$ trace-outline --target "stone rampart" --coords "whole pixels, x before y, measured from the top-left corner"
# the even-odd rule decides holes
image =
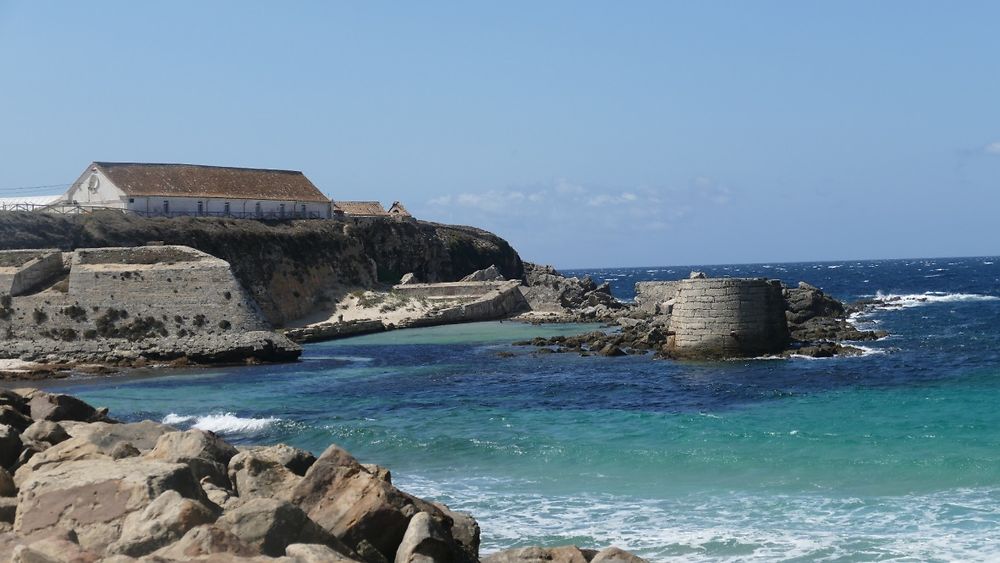
[[[4,293],[13,296],[17,296],[27,294],[59,276],[64,273],[64,265],[61,251],[54,250],[28,250],[0,251],[0,294]]]
[[[234,276],[227,262],[191,248],[178,246],[82,249],[69,254],[69,271],[67,281],[29,295],[4,296],[0,302],[0,340],[8,355],[97,358],[106,353],[108,357],[177,357],[189,352],[190,357],[212,358],[216,350],[219,358],[234,356],[231,352],[268,345],[269,339],[279,347],[288,340],[269,332],[270,327],[258,307]]]
[[[675,356],[685,358],[746,357],[782,351],[790,339],[785,318],[785,308],[780,281],[765,279],[698,278],[678,281],[669,329],[674,333],[668,340],[668,349]]]

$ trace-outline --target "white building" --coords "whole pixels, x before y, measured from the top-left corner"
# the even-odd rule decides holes
[[[167,216],[200,215],[260,218],[332,218],[332,202],[303,173],[296,171],[238,168],[181,164],[154,164],[93,162],[61,198],[67,206],[116,208],[148,216]]]

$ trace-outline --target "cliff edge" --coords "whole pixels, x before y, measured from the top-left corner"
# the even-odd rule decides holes
[[[495,264],[505,277],[517,279],[523,276],[523,265],[516,251],[502,238],[480,229],[416,221],[374,221],[370,222],[292,220],[272,222],[209,217],[146,218],[109,211],[76,216],[20,212],[0,213],[0,250],[56,248],[65,251],[86,248],[142,246],[152,241],[191,247],[229,262],[236,277],[272,324],[279,327],[312,313],[320,303],[335,302],[353,289],[367,289],[377,285],[397,283],[409,271],[430,282],[455,281],[469,273]]]

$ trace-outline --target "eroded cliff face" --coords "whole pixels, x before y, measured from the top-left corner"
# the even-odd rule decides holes
[[[0,213],[0,249],[41,248],[73,249],[114,246],[140,246],[152,241],[189,246],[228,261],[238,279],[260,306],[270,322],[277,326],[312,313],[318,304],[353,288],[365,288],[398,282],[403,273],[415,272],[422,281],[454,281],[471,272],[495,264],[507,278],[520,278],[524,272],[520,258],[504,239],[478,229],[421,222],[378,221],[363,223],[324,220],[268,222],[219,218],[144,218],[108,211],[79,216],[67,216],[37,213]]]

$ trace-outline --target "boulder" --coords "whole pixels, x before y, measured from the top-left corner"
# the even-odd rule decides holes
[[[32,424],[32,419],[21,412],[12,406],[8,405],[0,405],[0,424],[4,424],[14,428],[17,432],[22,432]]]
[[[220,507],[224,510],[230,510],[241,504],[241,498],[233,494],[230,490],[217,486],[207,479],[203,479],[200,484],[205,495],[210,502]]]
[[[63,426],[56,422],[45,420],[40,420],[31,424],[22,432],[22,437],[38,442],[42,442],[54,445],[69,439],[70,435],[66,431]]]
[[[295,563],[356,563],[357,560],[348,557],[338,552],[327,546],[319,544],[291,544],[286,547],[285,551],[285,555],[292,558]]]
[[[202,525],[191,529],[177,542],[155,551],[152,555],[170,560],[188,561],[195,557],[219,554],[224,554],[228,557],[219,561],[224,561],[240,556],[252,556],[260,554],[257,550],[247,544],[230,532],[214,525]]]
[[[599,551],[589,563],[647,563],[644,559],[619,548],[612,546]]]
[[[449,563],[457,560],[457,549],[451,537],[435,519],[425,512],[420,512],[413,516],[410,520],[406,531],[395,555],[394,563]]]
[[[96,409],[85,402],[71,395],[36,392],[32,396],[29,402],[31,417],[35,420],[46,420],[59,421],[63,420],[90,421],[94,419],[97,413]]]
[[[203,493],[185,465],[138,458],[129,458],[124,460],[94,459],[68,462],[33,472],[21,483],[14,531],[26,535],[49,529],[75,530],[83,547],[100,552],[119,537],[124,519],[131,513],[143,510],[155,499],[167,490],[176,490],[182,497],[199,499]]]
[[[330,533],[311,520],[302,509],[286,501],[259,498],[249,500],[233,510],[226,513],[216,522],[216,526],[231,533],[247,544],[265,555],[279,556],[284,554],[286,546],[293,543],[313,543],[326,545],[345,556],[350,556],[352,551]]]
[[[272,498],[284,500],[290,500],[292,492],[296,486],[302,479],[279,461],[266,449],[254,449],[241,452],[231,458],[229,464],[228,473],[229,479],[236,493],[243,498]]]
[[[178,431],[165,434],[158,439],[154,448],[146,456],[158,459],[172,456],[208,459],[226,465],[239,451],[234,447],[212,432],[196,429],[185,431]]]
[[[42,539],[27,545],[22,545],[15,548],[9,561],[13,563],[93,563],[101,560],[98,554],[92,551],[85,549],[71,539],[64,536],[55,536]]]
[[[371,474],[387,483],[391,484],[392,482],[391,472],[388,468],[371,463],[363,464],[362,465],[365,469],[369,471]]]
[[[439,503],[435,503],[436,507],[448,517],[452,520],[451,535],[457,546],[464,552],[466,560],[471,561],[478,561],[481,536],[480,526],[471,514],[465,512],[453,511],[445,505]]]
[[[500,281],[505,279],[503,275],[495,265],[492,265],[487,268],[476,271],[460,279],[460,281],[467,282]]]
[[[125,424],[112,424],[101,422],[86,424],[63,424],[72,437],[37,453],[22,461],[15,474],[15,483],[21,483],[33,472],[43,468],[55,466],[68,461],[75,461],[87,459],[117,459],[121,457],[130,457],[133,452],[120,444],[128,444],[136,450],[148,450],[152,448],[159,436],[174,429],[148,420],[139,423]]]
[[[11,475],[5,468],[0,468],[0,497],[14,497],[17,493],[17,488]]]
[[[482,563],[589,563],[586,553],[576,546],[562,546],[553,548],[535,547],[530,547],[509,549],[492,554],[482,559]]]
[[[0,497],[0,522],[13,525],[16,517],[17,499],[14,497]]]
[[[222,487],[230,487],[226,465],[238,452],[234,447],[223,440],[214,433],[196,429],[166,433],[159,438],[153,450],[146,454],[148,458],[187,464],[197,480],[208,477],[215,484]]]
[[[8,425],[0,424],[0,467],[8,468],[12,468],[17,461],[21,453],[23,444],[20,435],[15,429]]]
[[[607,344],[600,349],[598,353],[602,356],[610,357],[614,357],[625,356],[626,354],[621,348],[616,345],[612,344]]]
[[[303,508],[313,520],[364,556],[363,550],[357,546],[365,540],[388,561],[393,560],[412,516],[422,510],[429,512],[438,520],[447,520],[446,516],[430,504],[405,494],[369,471],[347,452],[338,446],[332,444],[316,461],[292,493],[292,501]]]
[[[148,420],[135,423],[119,424],[111,424],[104,422],[97,422],[88,424],[64,423],[62,425],[72,437],[86,437],[95,443],[106,445],[109,452],[115,443],[122,442],[130,443],[142,452],[146,452],[152,449],[163,434],[176,431],[175,428],[159,423]]]
[[[134,512],[125,518],[119,539],[108,547],[107,552],[111,554],[121,554],[136,557],[145,555],[180,539],[188,531],[196,526],[215,522],[216,512],[197,500],[182,497],[177,491],[167,490],[159,496],[143,510]]]
[[[273,446],[253,448],[249,450],[258,452],[262,455],[279,463],[297,475],[304,476],[307,471],[316,460],[316,456],[310,452],[297,448],[283,444],[278,444]]]
[[[4,389],[0,389],[0,405],[8,406],[12,407],[22,414],[29,415],[30,411],[28,410],[27,401],[23,395],[14,390]]]

